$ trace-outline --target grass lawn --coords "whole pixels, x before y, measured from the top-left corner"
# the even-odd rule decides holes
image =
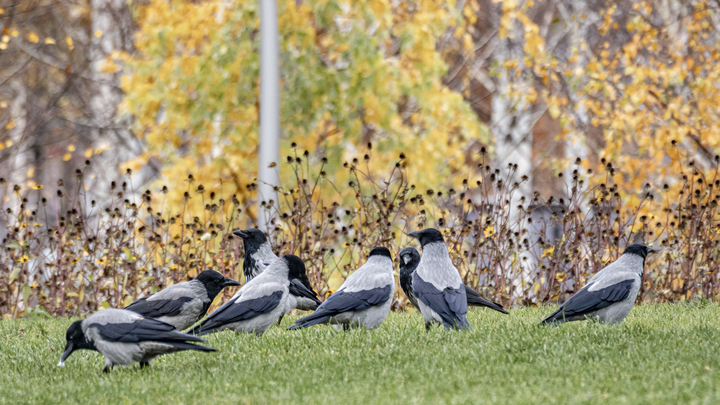
[[[65,331],[71,320],[26,319],[0,322],[0,403],[164,403],[168,404],[303,403],[388,403],[581,404],[604,403],[720,404],[720,308],[715,303],[637,306],[623,325],[611,326],[579,321],[558,327],[542,327],[537,324],[552,308],[514,310],[508,317],[490,310],[471,309],[469,319],[474,331],[449,333],[437,327],[426,334],[419,313],[392,313],[379,330],[368,333],[364,331],[336,332],[329,326],[319,326],[301,331],[288,331],[273,326],[262,338],[225,332],[209,336],[209,344],[220,351],[216,353],[187,352],[160,357],[147,369],[121,367],[106,375],[100,372],[105,362],[99,353],[84,351],[73,353],[63,369],[56,366],[65,343]],[[294,318],[288,316],[282,324],[288,326]]]

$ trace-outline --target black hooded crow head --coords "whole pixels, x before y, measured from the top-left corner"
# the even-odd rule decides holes
[[[441,233],[436,229],[432,228],[428,228],[421,231],[413,232],[409,233],[408,236],[419,240],[419,241],[423,247],[429,244],[437,242],[443,242],[444,244],[444,239]]]
[[[311,288],[306,272],[306,268],[303,260],[298,257],[294,255],[286,255],[282,257],[286,262],[288,266],[289,271],[288,275],[288,279],[291,281],[295,279],[299,280],[302,284],[309,288]]]
[[[205,270],[198,275],[196,279],[203,283],[207,291],[208,297],[211,301],[218,295],[223,288],[230,286],[240,286],[240,283],[232,279],[224,277],[219,272],[212,270]]]
[[[267,241],[267,237],[261,230],[256,228],[251,229],[234,231],[233,234],[239,236],[243,239],[245,250],[246,255],[251,254],[258,250],[261,245]]]
[[[391,254],[389,250],[387,248],[383,247],[376,247],[371,250],[369,254],[369,258],[370,257],[378,255],[381,256],[385,256],[391,259],[392,260]]]
[[[626,248],[622,255],[629,254],[633,254],[642,257],[644,261],[648,254],[657,252],[651,248],[641,244],[633,244]]]
[[[401,272],[413,272],[417,267],[420,261],[420,254],[415,248],[411,247],[406,247],[400,251],[399,256],[399,264]]]
[[[83,349],[88,350],[93,350],[97,351],[97,349],[92,343],[88,341],[82,329],[82,321],[78,320],[78,321],[73,322],[66,332],[66,345],[58,366],[63,366],[65,361],[74,351]]]

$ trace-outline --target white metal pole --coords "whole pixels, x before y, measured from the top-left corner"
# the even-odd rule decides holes
[[[260,0],[260,57],[261,61],[260,80],[260,126],[259,149],[258,192],[258,227],[266,232],[269,227],[266,222],[265,211],[261,206],[262,201],[268,202],[272,200],[278,205],[277,193],[273,190],[279,183],[277,166],[270,168],[271,163],[279,163],[279,138],[280,134],[279,113],[279,39],[276,0]]]

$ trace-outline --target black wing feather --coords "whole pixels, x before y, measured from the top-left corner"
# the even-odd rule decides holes
[[[103,340],[114,342],[129,343],[150,342],[148,341],[167,343],[205,342],[201,338],[183,333],[176,330],[172,325],[153,319],[144,318],[131,322],[102,324],[94,323],[89,325],[89,328],[96,328],[99,334]]]
[[[173,299],[165,300],[167,299],[147,300],[153,295],[139,299],[128,306],[125,309],[132,311],[148,318],[157,318],[165,316],[176,316],[181,314],[183,305],[188,302],[192,301],[193,297],[180,297]]]
[[[549,323],[586,315],[607,307],[614,303],[627,299],[634,283],[634,279],[628,279],[596,291],[590,291],[588,286],[582,289],[561,305],[559,309],[543,320],[543,323]]]
[[[471,328],[466,318],[467,310],[467,297],[465,293],[465,288],[456,289],[448,287],[441,291],[430,283],[425,282],[416,272],[413,277],[413,291],[416,297],[426,305],[438,313],[442,320],[444,327],[448,329],[457,328]]]
[[[288,329],[296,329],[303,328],[326,322],[329,318],[342,313],[350,311],[363,311],[375,306],[383,304],[390,298],[391,291],[391,287],[389,284],[383,287],[353,292],[346,292],[341,290],[330,296],[326,301],[321,304],[315,312],[298,320],[295,324],[291,325]]]
[[[236,303],[239,296],[235,297],[230,301],[215,311],[201,323],[192,329],[189,333],[202,335],[213,332],[225,325],[246,320],[252,319],[258,316],[272,311],[278,306],[282,298],[283,291],[278,290],[266,296]]]

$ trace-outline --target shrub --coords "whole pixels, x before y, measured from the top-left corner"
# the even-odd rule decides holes
[[[177,209],[165,206],[166,185],[155,191],[135,189],[130,171],[125,183],[93,186],[93,193],[86,191],[91,164],[77,170],[77,191],[71,192],[60,182],[54,194],[40,185],[28,190],[0,179],[5,228],[0,261],[5,270],[0,275],[0,312],[6,317],[20,316],[31,310],[42,310],[55,315],[76,315],[107,307],[123,307],[137,298],[193,276],[205,269],[214,269],[232,278],[241,279],[242,244],[231,231],[254,226],[258,214],[266,216],[272,228],[268,234],[277,254],[293,253],[305,259],[310,280],[322,296],[330,293],[364,261],[371,248],[383,244],[395,254],[404,246],[416,243],[405,236],[408,231],[434,226],[444,232],[453,260],[469,286],[507,306],[539,304],[567,298],[593,274],[620,255],[624,247],[639,237],[662,252],[648,260],[639,302],[659,302],[683,300],[698,296],[717,301],[718,242],[720,227],[717,223],[720,180],[717,170],[708,177],[689,163],[672,183],[659,188],[647,184],[639,193],[641,205],[627,206],[618,190],[616,171],[607,161],[596,174],[576,161],[563,198],[519,197],[517,188],[527,178],[517,178],[515,165],[500,169],[481,163],[475,179],[454,179],[448,184],[463,184],[457,190],[408,184],[404,154],[381,177],[369,172],[368,157],[344,164],[351,180],[346,184],[335,184],[325,172],[325,159],[313,159],[308,152],[286,159],[295,174],[278,188],[279,201],[265,202],[259,213],[233,196],[222,195],[221,183],[206,187],[194,181],[192,175],[171,187],[185,187],[185,204]],[[103,202],[90,199],[102,188],[110,194]],[[399,291],[395,308],[402,308],[406,301]]]

